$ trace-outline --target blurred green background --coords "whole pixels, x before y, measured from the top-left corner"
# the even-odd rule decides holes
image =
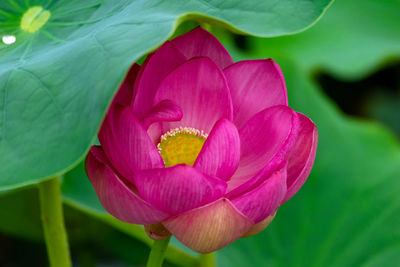
[[[280,64],[286,80],[290,106],[310,117],[317,125],[319,132],[319,144],[314,168],[308,180],[298,194],[280,208],[275,219],[264,232],[256,236],[239,240],[218,252],[216,256],[219,266],[400,266],[400,260],[400,11],[400,0],[337,0],[314,26],[298,34],[272,38],[260,38],[235,34],[222,27],[202,24],[222,41],[236,61],[245,59],[272,58]],[[139,226],[131,226],[117,221],[107,214],[100,205],[94,192],[84,173],[83,163],[64,175],[62,185],[67,229],[69,237],[74,265],[79,266],[144,266],[151,242]],[[31,187],[0,193],[0,266],[44,266],[48,264],[41,226],[37,188]],[[168,253],[166,266],[190,266],[196,263],[197,255],[184,248],[177,241],[173,241],[174,246]],[[185,32],[199,24],[188,20],[177,29],[175,35]]]

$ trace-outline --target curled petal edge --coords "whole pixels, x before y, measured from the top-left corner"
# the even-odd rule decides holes
[[[115,217],[125,222],[136,224],[155,224],[165,219],[170,215],[157,209],[139,197],[134,191],[135,189],[133,185],[124,182],[114,171],[110,166],[106,157],[100,146],[93,146],[90,150],[85,162],[86,171],[90,181],[91,182],[102,205],[107,211]]]
[[[318,131],[315,125],[309,118],[302,114],[298,112],[298,116],[300,119],[300,127],[299,136],[295,145],[288,157],[288,167],[287,192],[284,198],[282,203],[284,203],[296,194],[303,185],[307,179],[311,171],[315,159],[317,147],[318,137]]]
[[[287,192],[286,181],[287,174],[286,173],[286,161],[284,165],[280,170],[275,172],[269,177],[261,184],[257,187],[249,191],[244,194],[231,199],[232,204],[246,216],[256,223],[258,223],[263,220],[267,217],[275,212],[279,207],[281,203]]]
[[[154,169],[141,171],[135,174],[135,184],[141,197],[156,207],[172,215],[180,214],[189,210],[206,205],[222,197],[226,190],[227,185],[223,180],[206,175],[200,172],[191,166],[184,164],[179,164],[171,167]]]

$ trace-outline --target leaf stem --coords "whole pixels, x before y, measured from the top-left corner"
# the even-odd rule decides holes
[[[51,267],[70,267],[71,263],[68,242],[63,217],[60,185],[58,176],[39,183],[40,204],[41,208],[41,215],[48,255]]]
[[[161,267],[163,262],[165,253],[167,249],[170,239],[171,238],[165,238],[167,239],[159,240],[155,240],[152,247],[147,263],[146,267]]]
[[[202,254],[200,255],[199,267],[216,267],[215,257],[215,253],[209,253],[207,254]]]

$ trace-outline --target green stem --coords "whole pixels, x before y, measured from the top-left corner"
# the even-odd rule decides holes
[[[71,263],[67,237],[63,217],[61,194],[60,186],[58,177],[54,177],[39,184],[40,203],[41,209],[41,215],[47,249],[49,259],[51,267],[70,267]]]
[[[164,259],[164,256],[170,240],[170,238],[166,238],[166,239],[154,241],[149,257],[147,263],[146,267],[161,267]]]
[[[208,254],[202,254],[200,255],[199,267],[216,267],[215,257],[215,253],[210,253]]]

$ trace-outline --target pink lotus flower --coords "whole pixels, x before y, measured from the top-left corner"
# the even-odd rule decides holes
[[[272,219],[277,209],[297,192],[308,177],[315,157],[317,142],[317,129],[310,119],[288,107],[286,88],[281,70],[273,60],[248,60],[234,63],[230,55],[216,38],[201,28],[197,28],[192,31],[164,44],[147,58],[141,66],[134,64],[121,86],[107,114],[99,133],[100,146],[92,146],[86,160],[87,173],[104,208],[115,217],[129,223],[146,225],[147,232],[154,239],[162,238],[171,234],[190,248],[201,253],[206,253],[220,249],[240,237],[256,234],[265,228]]]

